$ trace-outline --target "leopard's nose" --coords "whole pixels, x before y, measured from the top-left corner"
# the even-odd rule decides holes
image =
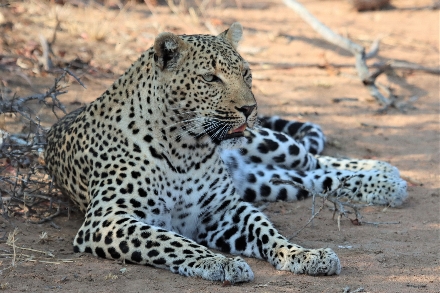
[[[236,107],[236,109],[240,112],[242,112],[245,116],[247,118],[249,117],[256,106],[255,104],[253,105],[245,106],[239,107],[241,108]]]

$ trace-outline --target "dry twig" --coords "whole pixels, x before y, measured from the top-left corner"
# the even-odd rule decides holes
[[[270,180],[274,184],[287,184],[291,185],[295,187],[306,191],[314,197],[312,198],[318,197],[322,198],[322,204],[316,213],[315,210],[315,200],[313,200],[312,207],[312,215],[304,226],[294,233],[289,239],[290,240],[294,238],[303,230],[310,224],[312,223],[314,218],[322,211],[325,206],[326,201],[333,203],[334,207],[333,219],[337,212],[338,214],[337,220],[338,224],[338,228],[340,231],[340,221],[342,217],[346,217],[355,225],[370,224],[374,225],[389,224],[397,224],[401,222],[372,222],[362,221],[362,216],[359,210],[365,207],[370,206],[370,204],[356,204],[346,201],[342,201],[340,196],[344,193],[345,185],[346,181],[350,179],[350,176],[341,180],[337,188],[320,193],[313,190],[307,188],[303,185],[296,182],[290,180],[274,179]],[[348,215],[350,212],[345,209],[346,206],[352,209],[355,215],[355,219],[351,219]]]

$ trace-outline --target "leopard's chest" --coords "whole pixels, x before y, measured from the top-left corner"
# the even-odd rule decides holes
[[[144,205],[147,209],[145,222],[149,224],[171,230],[190,238],[194,239],[198,231],[198,227],[207,215],[214,216],[215,212],[227,198],[235,194],[233,183],[225,169],[217,165],[209,168],[204,168],[183,174],[170,173],[166,174],[160,174],[160,176],[167,176],[166,180],[156,188],[159,192],[150,194],[144,201]]]

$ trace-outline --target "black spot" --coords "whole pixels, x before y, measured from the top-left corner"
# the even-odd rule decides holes
[[[268,146],[264,143],[263,142],[261,143],[257,146],[258,151],[263,154],[265,154],[269,152],[269,150]]]
[[[256,183],[257,180],[255,175],[251,173],[247,176],[247,181],[250,183]]]
[[[259,157],[255,156],[251,156],[250,159],[253,163],[262,163],[262,159]]]
[[[109,254],[110,254],[113,259],[119,259],[121,257],[120,253],[118,253],[114,247],[109,247],[111,248],[107,248],[109,249],[107,250]]]
[[[119,229],[116,233],[117,238],[121,238],[124,237],[125,234],[123,230],[121,229]]]
[[[146,231],[144,231],[141,233],[141,237],[145,239],[149,238],[151,235],[151,233]]]
[[[278,163],[283,163],[285,162],[285,158],[286,158],[285,154],[280,154],[279,156],[275,156],[274,155],[273,160]]]
[[[274,133],[274,136],[281,142],[286,142],[288,141],[288,137],[285,135],[281,133]]]
[[[236,212],[234,216],[233,217],[233,221],[234,223],[238,223],[240,222],[240,218],[241,214],[245,211],[246,207],[247,206],[241,206]]]
[[[157,239],[163,241],[167,241],[171,239],[169,236],[164,235],[161,235],[157,236]]]
[[[150,143],[152,141],[153,137],[149,135],[145,135],[143,139],[147,142]]]
[[[290,145],[288,149],[289,150],[289,154],[295,156],[297,156],[298,155],[300,151],[299,147],[295,144],[291,145]]]
[[[158,153],[156,149],[151,146],[149,148],[151,155],[155,158],[159,159],[163,159],[162,155]]]
[[[147,257],[153,258],[151,257],[155,257],[159,255],[159,252],[157,250],[153,249],[149,251],[147,255],[149,256]]]
[[[120,242],[119,246],[120,250],[124,253],[127,253],[129,251],[129,247],[126,241],[121,241],[123,242]]]
[[[132,235],[135,231],[136,230],[136,226],[135,225],[131,225],[133,226],[130,226],[127,230],[128,235]]]
[[[280,189],[280,190],[277,196],[277,200],[279,200],[283,201],[287,200],[287,190],[284,188]]]
[[[131,176],[134,178],[132,179],[136,179],[141,176],[141,173],[136,171],[132,171],[131,174]]]
[[[179,265],[185,262],[185,260],[183,259],[180,259],[173,261],[174,266],[175,265]]]
[[[134,212],[138,217],[143,219],[146,218],[146,214],[142,211],[138,210],[134,210]]]
[[[139,263],[143,261],[143,259],[140,251],[134,251],[131,256],[131,259],[134,261]]]
[[[243,200],[250,202],[251,202],[255,201],[256,197],[256,192],[253,190],[249,188],[247,188],[244,193]]]
[[[254,233],[253,235],[254,224],[250,224],[248,227],[248,242],[253,242],[255,238]]]
[[[153,263],[157,265],[162,265],[166,264],[166,260],[164,258],[161,258],[153,260]]]
[[[260,129],[259,128],[258,133],[263,136],[267,136],[270,134],[268,132],[262,129]]]
[[[226,240],[233,236],[234,234],[238,232],[238,228],[237,226],[233,226],[233,227],[225,231],[223,235],[224,239],[226,239]]]
[[[134,208],[138,208],[141,207],[141,203],[138,201],[134,199],[130,199],[130,203]]]
[[[297,200],[301,200],[307,198],[309,195],[308,191],[301,189],[300,189],[297,194]]]
[[[243,234],[242,236],[238,237],[235,241],[235,249],[238,251],[243,251],[245,250],[247,245],[246,238]]]
[[[106,258],[106,255],[104,251],[101,247],[97,247],[95,250],[96,255],[102,258]]]
[[[216,246],[219,247],[217,248],[224,252],[229,252],[231,249],[230,245],[228,244],[230,243],[225,242],[223,238],[219,238],[216,242]]]
[[[278,131],[282,131],[286,125],[289,121],[287,120],[281,119],[277,119],[274,124],[274,130]]]
[[[93,242],[100,242],[102,237],[102,234],[100,232],[96,232],[94,233],[93,234]]]
[[[264,139],[264,141],[270,151],[274,151],[278,149],[279,145],[278,143],[270,139]]]
[[[271,190],[270,186],[263,184],[262,185],[260,189],[260,193],[262,197],[266,197],[270,195],[271,191]]]
[[[302,162],[300,160],[296,160],[291,164],[291,168],[294,169]]]
[[[333,181],[330,177],[327,177],[324,181],[322,185],[323,190],[330,190],[332,185]]]
[[[301,178],[294,176],[290,176],[291,180],[297,183],[302,184],[303,184],[303,180]]]
[[[174,241],[169,244],[175,247],[179,248],[183,246],[182,243],[181,243],[177,241]]]
[[[299,129],[303,124],[304,123],[297,122],[293,122],[290,126],[289,124],[288,131],[289,135],[294,136],[296,135]]]
[[[140,197],[146,197],[147,195],[147,193],[143,188],[139,188],[138,191],[138,193]]]
[[[113,232],[111,231],[110,230],[104,240],[105,244],[109,245],[110,244],[113,242]]]

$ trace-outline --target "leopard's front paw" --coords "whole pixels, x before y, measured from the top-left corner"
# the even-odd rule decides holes
[[[199,260],[194,266],[194,271],[195,275],[202,277],[204,279],[215,281],[228,281],[232,283],[248,282],[254,280],[254,275],[250,267],[241,257],[227,258],[223,256],[217,256],[213,257],[205,258]]]
[[[341,270],[341,266],[339,258],[333,250],[329,248],[321,249],[287,248],[285,247],[278,250],[277,255],[280,261],[276,266],[277,269],[290,271],[297,274],[322,275],[332,275],[339,274]]]

